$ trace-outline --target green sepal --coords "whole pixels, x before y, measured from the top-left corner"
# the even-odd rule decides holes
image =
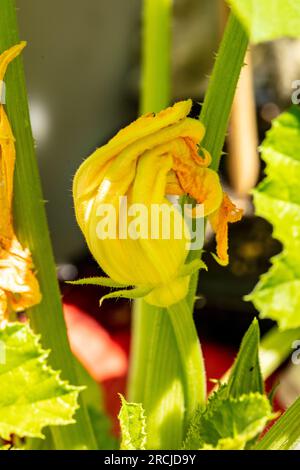
[[[207,267],[205,263],[200,259],[195,259],[189,263],[182,266],[179,273],[179,277],[184,277],[192,274],[196,272],[201,269],[203,269],[207,271]]]
[[[103,301],[108,299],[117,298],[136,299],[141,298],[149,294],[153,289],[153,287],[146,287],[142,286],[144,287],[138,287],[131,289],[115,291],[105,295],[100,299],[100,306],[102,305]]]
[[[90,278],[85,278],[77,280],[71,281],[66,281],[67,284],[78,285],[93,285],[105,287],[118,288],[125,287],[129,287],[129,285],[120,283],[117,282],[108,277],[88,277]]]

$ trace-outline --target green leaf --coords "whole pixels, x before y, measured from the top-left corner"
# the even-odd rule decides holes
[[[199,408],[194,414],[190,422],[183,449],[237,449],[243,449],[253,444],[253,440],[264,428],[267,422],[273,417],[270,402],[265,394],[258,356],[260,333],[257,319],[255,318],[243,338],[238,355],[231,371],[228,384],[223,384],[211,397],[205,410]]]
[[[236,359],[229,378],[228,385],[228,395],[231,397],[237,397],[252,392],[258,392],[262,394],[264,390],[263,380],[262,378],[259,361],[259,346],[260,336],[259,327],[257,319],[254,319],[251,325],[244,336]]]
[[[251,300],[259,311],[261,318],[270,318],[277,321],[281,330],[296,328],[300,326],[300,317],[299,313],[300,301],[300,194],[299,190],[300,172],[300,109],[294,106],[273,121],[272,126],[262,146],[262,157],[266,163],[266,177],[254,192],[254,201],[256,214],[267,219],[274,226],[273,236],[283,244],[283,252],[272,259],[272,266],[268,273],[262,275],[259,282],[251,294],[247,296],[245,300]]]
[[[198,407],[195,411],[190,421],[185,439],[183,445],[183,450],[196,450],[205,444],[204,443],[202,437],[201,438],[203,423],[203,418],[205,413],[209,412],[209,410],[214,408],[216,403],[217,403],[228,397],[228,388],[227,384],[222,384],[213,394],[209,399],[207,406],[205,410],[203,410],[203,407]]]
[[[260,318],[271,318],[279,323],[281,329],[285,330],[288,329],[297,328],[300,324],[299,314],[300,310],[300,264],[297,260],[292,258],[284,253],[277,256],[272,259],[273,265],[269,271],[261,277],[259,282],[252,293],[252,294],[246,297],[247,300],[252,300],[255,306],[260,312]]]
[[[145,450],[146,448],[147,435],[146,430],[146,419],[143,408],[141,404],[131,403],[127,402],[122,395],[120,395],[122,404],[122,406],[118,416],[120,422],[122,437],[121,446],[121,450]]]
[[[97,450],[114,450],[118,448],[118,444],[117,439],[113,436],[111,419],[107,415],[104,408],[104,402],[101,387],[90,375],[80,362],[75,357],[76,373],[77,371],[78,382],[85,387],[82,393],[94,433],[97,443]],[[26,438],[26,450],[55,450],[55,446],[53,441],[49,432],[49,428],[44,429],[45,439],[35,438]]]
[[[192,450],[203,449],[240,450],[245,448],[246,444],[262,432],[268,421],[274,417],[272,413],[270,402],[266,396],[256,393],[244,394],[237,398],[230,397],[226,397],[226,385],[220,391],[221,395],[217,391],[209,402],[205,413],[199,410],[193,421],[190,428],[183,448]]]
[[[300,4],[298,0],[227,0],[234,12],[244,26],[252,42],[256,43],[276,39],[284,36],[293,37],[300,37]]]
[[[254,450],[294,450],[299,449],[300,439],[300,428],[299,424],[300,420],[300,396],[278,420],[257,444]]]
[[[17,323],[5,324],[0,329],[0,343],[4,350],[4,359],[0,364],[0,437],[8,441],[11,434],[15,434],[20,437],[43,437],[42,428],[49,425],[66,425],[74,422],[73,416],[78,407],[77,400],[81,387],[73,387],[59,378],[59,373],[51,369],[46,362],[49,352],[43,350],[40,345],[38,336],[33,333],[27,324]]]

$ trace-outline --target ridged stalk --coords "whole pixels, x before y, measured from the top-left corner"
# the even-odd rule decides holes
[[[16,163],[14,183],[14,221],[18,237],[24,245],[29,247],[33,256],[35,266],[43,297],[41,303],[29,311],[31,325],[36,333],[41,334],[41,340],[44,347],[51,350],[49,361],[54,368],[62,371],[62,377],[75,386],[78,382],[73,358],[68,341],[52,250],[46,218],[44,204],[29,117],[27,96],[22,58],[18,57],[9,67],[6,77],[6,94],[7,110],[16,141]],[[96,449],[96,444],[88,415],[82,399],[80,399],[80,407],[76,414],[76,424],[67,426],[58,426],[51,429],[56,449],[79,449],[83,448]],[[11,0],[0,0],[0,50],[2,51],[19,42],[15,2]],[[57,167],[59,172],[59,161]]]

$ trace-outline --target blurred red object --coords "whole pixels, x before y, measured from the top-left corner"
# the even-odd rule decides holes
[[[75,355],[94,379],[98,382],[102,382],[106,380],[124,376],[126,374],[128,366],[128,355],[115,339],[105,330],[97,320],[73,305],[65,304],[64,309],[69,338],[72,350]]]

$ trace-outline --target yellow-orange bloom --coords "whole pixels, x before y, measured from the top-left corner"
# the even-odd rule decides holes
[[[118,217],[119,225],[123,214],[119,202],[120,197],[126,196],[129,204],[143,204],[150,208],[154,204],[172,206],[165,195],[176,195],[187,194],[203,205],[205,217],[215,215],[222,204],[223,193],[217,173],[208,167],[212,158],[207,151],[198,147],[204,135],[205,129],[200,121],[188,117],[192,104],[191,100],[180,102],[156,115],[150,114],[141,117],[121,131],[105,145],[97,150],[81,165],[74,178],[73,191],[76,217],[92,254],[112,281],[111,286],[135,286],[134,290],[117,292],[119,296],[144,296],[149,303],[160,306],[168,306],[183,298],[187,292],[190,274],[194,270],[205,266],[199,262],[185,265],[189,249],[190,235],[187,230],[183,230],[183,236],[178,238],[171,234],[169,239],[147,237],[134,239],[123,237],[100,239],[98,234],[99,208],[105,204],[113,205]],[[174,209],[170,222],[172,228],[183,216]]]
[[[14,232],[13,223],[12,207],[13,191],[13,180],[15,161],[15,152],[14,137],[3,104],[0,104],[0,214],[0,318],[8,317],[11,312],[17,312],[22,311],[39,302],[41,297],[38,283],[33,272],[33,268],[31,256],[29,250],[22,247]],[[0,54],[0,82],[3,87],[3,79],[8,65],[22,50],[26,45],[25,41]]]
[[[226,193],[224,193],[222,202],[218,210],[213,213],[209,216],[209,220],[212,227],[216,234],[217,250],[217,256],[214,257],[221,265],[225,266],[229,263],[228,248],[228,223],[232,223],[236,222],[240,220],[242,216],[242,210],[237,208],[231,201]]]

